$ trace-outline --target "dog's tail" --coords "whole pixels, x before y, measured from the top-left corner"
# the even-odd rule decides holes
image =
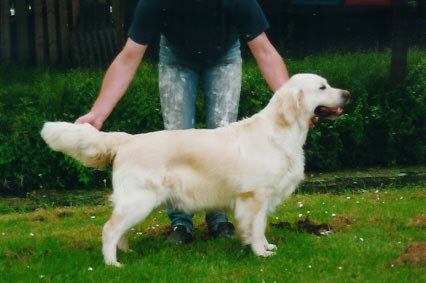
[[[40,134],[45,141],[53,150],[62,152],[76,159],[84,165],[88,167],[92,167],[101,170],[114,158],[120,145],[132,139],[132,135],[124,133],[114,132],[109,133],[101,132],[89,124],[75,124],[64,122],[46,122]]]

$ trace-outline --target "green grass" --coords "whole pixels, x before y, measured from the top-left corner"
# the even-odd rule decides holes
[[[101,231],[111,212],[111,207],[107,205],[40,209],[27,213],[8,213],[6,201],[0,199],[0,207],[4,213],[0,215],[0,282],[64,281],[71,282],[137,282],[149,281],[162,282],[263,282],[315,282],[426,282],[426,265],[400,264],[393,262],[403,254],[406,246],[412,243],[426,241],[426,232],[424,223],[426,191],[424,186],[401,189],[385,188],[358,193],[346,192],[340,195],[324,194],[303,195],[298,193],[285,201],[269,219],[269,223],[290,222],[291,226],[283,229],[269,224],[266,235],[269,241],[278,245],[277,255],[269,258],[260,258],[253,255],[249,248],[241,246],[237,239],[209,239],[201,214],[195,217],[196,228],[193,242],[184,246],[177,246],[165,241],[169,223],[164,210],[157,210],[146,220],[131,231],[129,240],[133,253],[119,253],[118,258],[125,266],[120,269],[105,266],[101,252]],[[295,223],[308,215],[312,221],[330,223],[335,230],[331,235],[319,237],[296,229]],[[411,220],[417,216],[424,220],[416,223]]]

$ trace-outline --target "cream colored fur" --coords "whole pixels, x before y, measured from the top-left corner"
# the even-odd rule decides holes
[[[74,157],[86,166],[97,168],[103,168],[107,162],[113,160],[113,192],[111,199],[114,205],[112,216],[103,229],[103,252],[106,264],[120,266],[116,258],[117,249],[128,250],[127,232],[131,227],[144,220],[152,210],[162,204],[166,204],[190,213],[202,210],[223,209],[233,211],[238,224],[237,228],[243,243],[251,246],[254,253],[260,256],[271,256],[276,246],[267,242],[264,234],[267,213],[271,211],[294,191],[304,176],[304,161],[303,146],[308,132],[310,120],[314,115],[314,110],[317,106],[340,107],[344,105],[347,99],[343,90],[331,88],[323,78],[312,74],[299,74],[291,78],[273,97],[265,109],[251,117],[219,129],[163,131],[137,135],[100,132],[88,124],[78,125],[61,122],[49,122],[44,125],[41,135],[51,148]],[[327,89],[319,89],[324,85]]]

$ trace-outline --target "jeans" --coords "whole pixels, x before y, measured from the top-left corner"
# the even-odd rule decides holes
[[[214,61],[198,62],[179,56],[163,35],[160,42],[159,79],[159,89],[165,130],[169,130],[193,128],[195,124],[195,104],[198,92],[198,85],[201,80],[205,95],[206,117],[206,128],[215,128],[224,126],[237,120],[237,116],[241,86],[242,63],[239,40],[224,54]],[[179,225],[184,225],[190,233],[193,227],[192,216],[169,208],[167,210],[172,226]],[[206,215],[206,221],[210,227],[217,223],[229,221],[222,212],[213,212]]]

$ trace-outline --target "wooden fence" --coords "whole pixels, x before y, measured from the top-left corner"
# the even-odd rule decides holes
[[[0,64],[15,62],[25,62],[41,64],[46,63],[71,63],[81,65],[104,65],[111,61],[123,44],[124,36],[124,0],[0,0]]]

